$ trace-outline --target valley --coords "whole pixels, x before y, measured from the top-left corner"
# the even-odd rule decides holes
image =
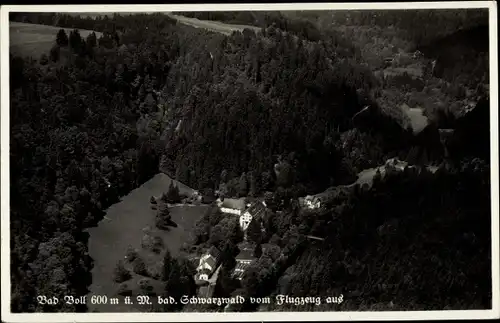
[[[297,311],[295,305],[255,304],[246,303],[228,307],[211,304],[104,305],[46,306],[33,302],[34,295],[76,295],[141,296],[223,298],[236,296],[260,298],[281,294],[295,297],[344,295],[343,304],[303,305],[299,311],[337,311],[483,309],[491,307],[491,214],[488,55],[487,47],[469,45],[472,37],[484,33],[485,12],[439,12],[429,11],[393,12],[197,12],[79,15],[59,13],[19,13],[10,19],[11,156],[12,312],[212,312]],[[459,55],[450,55],[446,49],[464,53],[468,63]],[[443,28],[444,20],[455,27]]]

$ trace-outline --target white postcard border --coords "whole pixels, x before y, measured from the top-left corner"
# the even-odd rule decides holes
[[[337,3],[224,4],[122,5],[34,5],[26,6],[14,5],[2,6],[0,15],[1,63],[1,115],[0,119],[1,157],[1,256],[2,269],[1,276],[2,295],[1,300],[2,320],[6,322],[152,322],[177,321],[182,322],[197,321],[201,322],[214,321],[308,321],[369,320],[376,321],[383,320],[490,319],[500,317],[499,242],[499,224],[498,115],[498,63],[497,40],[497,7],[495,1],[454,1],[450,2]],[[102,12],[137,12],[160,11],[164,12],[187,11],[251,11],[296,10],[366,10],[429,9],[453,9],[479,8],[489,8],[490,89],[491,204],[492,264],[492,310],[428,311],[330,312],[265,312],[243,313],[54,313],[33,313],[19,314],[10,312],[11,287],[10,278],[10,246],[9,203],[10,199],[9,146],[9,54],[9,22],[8,18],[9,12],[79,12],[83,13]]]

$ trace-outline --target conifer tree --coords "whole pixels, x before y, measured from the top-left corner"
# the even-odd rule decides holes
[[[68,46],[68,41],[69,43],[68,37],[64,29],[60,29],[56,37],[56,41],[57,45],[61,46],[62,47]]]
[[[167,202],[170,203],[179,203],[181,199],[180,198],[180,194],[179,189],[176,184],[175,186],[173,182],[174,181],[171,181],[167,192]]]

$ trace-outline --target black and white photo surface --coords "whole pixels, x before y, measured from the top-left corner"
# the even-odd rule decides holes
[[[495,2],[435,3],[283,4],[109,6],[6,6],[1,9],[2,318],[7,322],[77,322],[164,321],[166,312],[171,321],[254,321],[491,318],[499,316],[497,18]]]

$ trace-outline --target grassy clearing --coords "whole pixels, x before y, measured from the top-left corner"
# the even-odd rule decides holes
[[[160,265],[163,257],[163,252],[159,254],[141,248],[141,241],[145,233],[143,229],[150,227],[150,236],[158,236],[162,238],[165,245],[170,251],[173,256],[178,255],[181,245],[189,239],[191,230],[196,222],[206,211],[207,206],[177,206],[170,209],[173,220],[178,226],[167,231],[158,230],[155,226],[155,219],[156,211],[151,209],[149,202],[151,195],[159,196],[168,189],[171,180],[166,174],[158,174],[122,199],[122,201],[110,207],[107,212],[106,218],[101,221],[97,227],[88,229],[90,234],[89,245],[89,252],[94,261],[94,267],[92,271],[93,282],[90,288],[90,295],[105,295],[109,297],[120,297],[120,304],[116,305],[108,304],[89,304],[89,311],[108,312],[128,312],[147,311],[150,306],[137,304],[136,296],[145,294],[138,285],[143,276],[135,274],[132,270],[132,266],[125,261],[124,257],[129,246],[138,249],[139,255],[149,269]],[[113,273],[118,260],[124,260],[133,277],[125,282],[132,291],[131,301],[136,304],[128,305],[123,303],[123,297],[117,295],[120,284],[113,281]],[[159,295],[163,289],[163,284],[158,280],[150,279],[154,291]],[[193,190],[186,186],[178,183],[180,192],[190,194]]]
[[[36,24],[23,23],[17,22],[10,22],[9,25],[10,52],[13,54],[25,56],[30,56],[36,59],[38,59],[42,53],[48,54],[51,48],[55,43],[57,33],[61,28],[59,27]],[[81,36],[85,38],[94,31],[89,30],[79,30]],[[67,28],[63,28],[68,35],[74,29]],[[103,34],[97,31],[96,35],[98,38]]]
[[[363,170],[358,174],[358,178],[356,182],[350,185],[360,184],[358,185],[362,186],[367,183],[370,188],[373,184],[373,179],[378,169],[382,177],[386,175],[386,166],[384,165],[382,166]],[[402,161],[397,165],[396,170],[403,171],[404,168],[409,167],[416,167],[412,165],[409,165],[405,162]],[[438,170],[439,166],[428,165],[430,166],[426,166],[427,170],[434,173]]]
[[[215,21],[201,20],[195,18],[191,18],[179,15],[169,14],[169,16],[175,19],[179,22],[183,24],[191,26],[197,28],[202,28],[211,31],[221,33],[226,35],[230,35],[233,31],[238,31],[242,32],[245,29],[249,29],[255,32],[259,32],[261,29],[257,27],[248,25],[241,25],[229,24]]]
[[[411,108],[406,111],[406,113],[411,123],[411,126],[415,135],[419,133],[426,128],[429,124],[428,119],[424,114],[424,110],[420,108]]]

